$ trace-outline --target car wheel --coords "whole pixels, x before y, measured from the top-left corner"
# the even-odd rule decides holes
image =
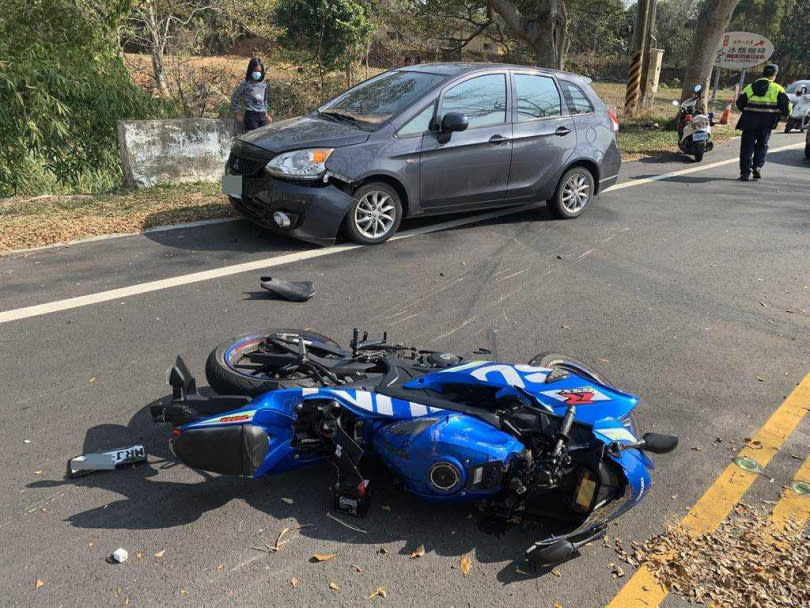
[[[809,161],[810,159],[810,143],[807,143],[805,147],[805,156]]]
[[[350,209],[346,221],[346,230],[350,239],[361,244],[378,244],[387,240],[396,232],[402,217],[402,207],[399,195],[391,186],[380,182],[375,182],[363,186],[356,191],[353,204]]]
[[[561,178],[553,198],[547,204],[553,213],[559,217],[565,219],[575,218],[582,214],[590,203],[594,195],[594,178],[590,171],[584,167],[578,166],[567,171]]]

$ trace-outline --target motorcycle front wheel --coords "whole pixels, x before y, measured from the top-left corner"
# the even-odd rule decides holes
[[[275,354],[283,354],[283,350],[276,353],[267,351],[267,346],[264,342],[265,337],[274,333],[287,333],[299,335],[316,348],[320,344],[341,348],[334,340],[326,336],[307,330],[274,328],[260,332],[247,333],[228,339],[212,350],[206,361],[205,374],[209,385],[220,395],[245,395],[253,397],[271,390],[300,387],[315,387],[320,385],[310,374],[295,372],[289,374],[279,375],[278,370],[267,364],[260,364],[250,358],[254,353],[265,352],[270,355]]]

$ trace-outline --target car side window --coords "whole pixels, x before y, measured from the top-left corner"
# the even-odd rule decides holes
[[[582,114],[594,112],[594,107],[583,90],[576,85],[570,82],[561,80],[560,83],[566,103],[571,114]]]
[[[439,117],[451,112],[457,112],[466,115],[469,122],[469,128],[473,128],[506,123],[506,79],[505,74],[490,74],[469,79],[448,90],[443,97]]]
[[[526,74],[514,74],[516,92],[515,97],[517,103],[518,123],[545,117],[557,116],[561,115],[561,102],[559,93],[552,79],[545,76]]]
[[[435,106],[435,101],[400,128],[397,133],[397,136],[402,137],[417,134],[421,134],[429,130],[431,121],[433,117]]]

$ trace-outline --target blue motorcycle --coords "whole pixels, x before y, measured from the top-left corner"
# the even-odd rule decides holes
[[[455,355],[386,344],[387,340],[370,341],[355,330],[350,349],[344,350],[326,336],[302,330],[278,330],[236,337],[213,351],[205,371],[213,387],[235,394],[204,397],[197,392],[195,381],[180,356],[169,373],[173,402],[152,407],[153,420],[175,424],[170,446],[178,459],[191,468],[220,473],[255,477],[300,468],[328,460],[337,465],[338,479],[332,490],[332,507],[339,512],[361,517],[368,509],[372,493],[366,467],[368,459],[377,458],[402,481],[408,490],[424,500],[449,503],[478,502],[486,517],[498,521],[551,517],[563,522],[565,533],[540,540],[526,550],[527,559],[536,566],[549,567],[575,556],[581,546],[603,535],[608,523],[641,501],[650,488],[653,463],[645,452],[666,453],[676,449],[678,437],[653,433],[640,436],[633,413],[640,399],[617,389],[592,369],[574,359],[554,353],[539,355],[526,364],[464,359]]]

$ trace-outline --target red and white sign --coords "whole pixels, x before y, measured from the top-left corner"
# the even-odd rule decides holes
[[[729,32],[724,34],[717,52],[714,65],[720,68],[735,70],[739,70],[751,68],[766,62],[774,52],[774,46],[770,41],[761,35],[745,32]]]

